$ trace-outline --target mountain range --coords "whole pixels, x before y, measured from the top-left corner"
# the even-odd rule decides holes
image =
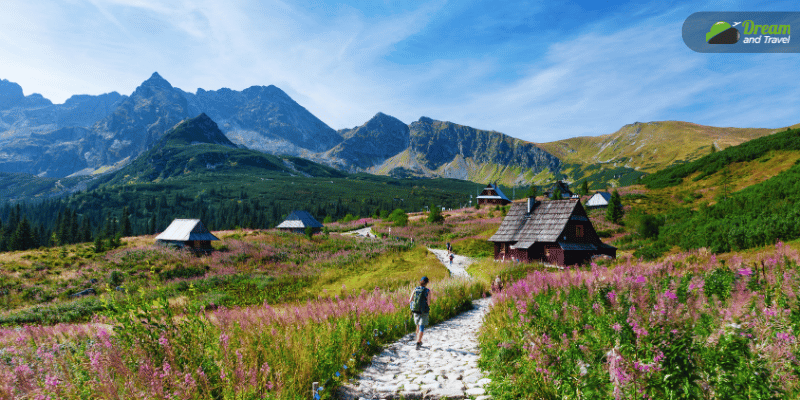
[[[335,131],[275,86],[255,86],[239,91],[224,88],[217,90],[198,89],[194,94],[174,87],[156,72],[128,96],[114,92],[100,95],[75,95],[62,104],[55,104],[38,94],[25,95],[18,84],[0,79],[0,172],[29,174],[54,178],[99,174],[124,167],[151,149],[166,133],[183,121],[202,114],[204,123],[214,123],[222,135],[217,141],[231,149],[242,147],[274,155],[295,155],[349,172],[364,172],[402,177],[447,177],[480,182],[499,181],[510,186],[570,175],[575,166],[605,165],[649,172],[675,162],[697,158],[711,145],[722,148],[774,132],[769,129],[716,128],[672,121],[627,125],[614,134],[590,138],[576,138],[540,144],[520,140],[495,131],[487,131],[425,117],[409,124],[379,112],[362,126]]]

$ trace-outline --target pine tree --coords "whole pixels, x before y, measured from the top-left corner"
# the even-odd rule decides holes
[[[81,241],[79,230],[80,229],[78,219],[77,212],[74,210],[69,210],[69,243],[77,243]]]
[[[11,237],[9,248],[12,250],[27,250],[38,246],[36,243],[36,239],[27,218],[23,218],[18,225]]]
[[[589,191],[588,185],[588,181],[584,180],[581,186],[581,194],[584,195],[588,195]]]
[[[532,184],[529,188],[526,194],[526,197],[532,197],[534,198],[538,196],[538,188],[534,185]]]
[[[90,222],[88,216],[83,216],[82,220],[80,237],[80,241],[85,243],[91,241],[92,237],[91,227]]]
[[[556,187],[553,192],[551,198],[551,200],[560,200],[562,197],[562,193],[559,187]]]
[[[130,220],[130,215],[129,210],[127,206],[125,206],[122,211],[120,219],[121,225],[121,236],[126,237],[131,236],[132,230]]]
[[[606,219],[615,223],[619,223],[624,215],[622,207],[621,199],[619,193],[615,190],[612,195],[606,210]]]
[[[94,242],[94,249],[93,249],[95,253],[99,253],[103,251],[104,251],[104,247],[103,242],[101,235],[96,235]]]

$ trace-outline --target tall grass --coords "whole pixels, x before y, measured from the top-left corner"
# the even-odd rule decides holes
[[[392,291],[376,290],[274,307],[267,304],[240,308],[222,308],[212,312],[195,309],[177,317],[165,299],[150,300],[138,294],[117,307],[127,307],[104,325],[76,326],[59,325],[48,327],[6,329],[0,332],[0,398],[17,399],[76,399],[91,398],[114,399],[307,399],[313,381],[326,382],[336,387],[382,341],[394,340],[413,329],[407,302],[412,286]],[[482,286],[464,281],[447,280],[432,285],[431,318],[433,323],[449,318],[469,306],[470,300],[480,295]],[[373,335],[373,329],[382,332],[378,341]]]
[[[528,398],[535,399],[631,398],[637,399],[686,398],[797,398],[800,394],[800,349],[796,335],[800,326],[800,315],[798,254],[779,243],[774,251],[747,261],[734,256],[725,263],[706,253],[685,253],[652,263],[626,262],[611,268],[594,265],[588,270],[536,271],[497,294],[480,336],[481,365],[490,370],[493,380],[491,391],[496,399]]]

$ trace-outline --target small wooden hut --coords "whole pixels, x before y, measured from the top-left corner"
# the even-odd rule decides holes
[[[496,184],[489,183],[477,197],[477,201],[479,205],[487,204],[494,205],[505,205],[511,202],[504,194]]]
[[[611,194],[607,192],[596,192],[593,196],[588,199],[586,203],[586,208],[589,209],[604,208],[608,206],[611,199]]]
[[[320,232],[324,225],[319,222],[309,213],[305,211],[292,211],[287,218],[276,227],[278,230],[304,234],[307,227],[311,227],[314,233]]]
[[[616,248],[601,242],[579,199],[554,200],[541,202],[530,198],[525,202],[513,203],[498,230],[489,240],[494,243],[494,259],[499,260],[514,260],[529,262],[538,260],[548,263],[561,266],[581,264],[597,255],[616,256]]]
[[[165,246],[175,246],[179,248],[187,248],[198,251],[208,251],[213,250],[210,242],[220,240],[209,231],[199,219],[175,219],[164,231],[155,238],[156,245]]]

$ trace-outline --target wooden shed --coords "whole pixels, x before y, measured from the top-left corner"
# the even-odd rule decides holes
[[[554,200],[541,202],[529,197],[526,202],[513,203],[498,230],[489,240],[494,243],[494,259],[499,260],[516,260],[524,262],[539,261],[561,266],[582,264],[596,255],[607,255],[613,258],[616,256],[616,248],[601,242],[579,199]]]
[[[309,213],[305,211],[292,211],[284,221],[279,224],[276,228],[280,230],[285,231],[304,234],[307,227],[311,227],[314,233],[321,231],[323,225],[319,222]]]
[[[212,234],[210,232],[199,219],[175,219],[164,231],[155,238],[156,244],[163,246],[175,246],[179,248],[187,248],[199,251],[208,251],[213,250],[210,242],[220,240]]]
[[[596,192],[593,196],[588,199],[586,203],[586,209],[604,208],[608,206],[611,199],[611,194],[607,192]]]
[[[479,205],[487,204],[494,205],[505,205],[511,203],[511,202],[507,197],[500,189],[496,184],[489,183],[477,197],[477,201]]]

